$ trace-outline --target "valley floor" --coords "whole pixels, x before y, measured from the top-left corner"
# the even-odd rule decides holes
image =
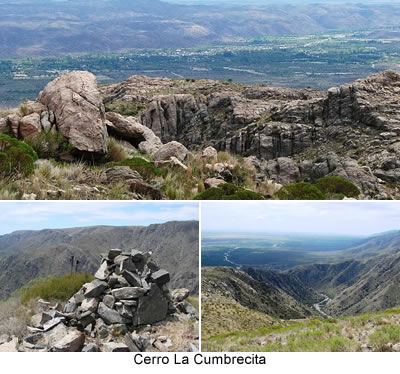
[[[246,330],[229,332],[229,325],[225,325],[226,333],[212,336],[207,334],[208,329],[207,320],[203,314],[203,326],[202,347],[203,351],[217,351],[268,352],[400,352],[400,306],[384,311],[367,313],[350,317],[338,318],[292,320],[288,321],[276,320],[273,324],[253,330]]]

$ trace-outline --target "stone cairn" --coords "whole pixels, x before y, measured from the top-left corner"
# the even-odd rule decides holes
[[[101,349],[95,344],[84,344],[90,341],[106,340],[102,347],[103,351],[132,351],[137,352],[145,350],[150,340],[136,334],[135,329],[141,326],[148,326],[166,319],[169,314],[180,313],[185,314],[189,318],[198,318],[197,312],[190,303],[185,300],[189,294],[189,289],[178,289],[171,293],[167,285],[170,279],[169,273],[165,270],[161,269],[153,259],[150,252],[144,253],[135,249],[128,253],[118,249],[112,249],[103,258],[99,269],[95,274],[95,280],[84,285],[66,304],[63,310],[58,305],[51,307],[49,303],[41,301],[43,311],[33,316],[31,320],[33,327],[28,328],[32,334],[24,339],[23,346],[28,349],[58,351],[97,351]],[[126,336],[124,344],[109,341],[110,331],[118,331]],[[61,334],[56,329],[60,324],[62,328]],[[159,343],[160,351],[165,349]]]

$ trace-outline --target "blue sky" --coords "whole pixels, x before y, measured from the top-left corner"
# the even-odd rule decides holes
[[[126,202],[72,201],[70,202],[0,202],[0,236],[18,230],[38,230],[48,228],[64,228],[100,225],[121,226],[145,226],[155,223],[162,223],[177,220],[199,220],[198,203],[154,202]]]
[[[309,233],[355,235],[369,235],[391,230],[400,230],[400,201],[340,202],[314,202],[276,201],[258,202],[206,202],[202,204],[202,232],[208,232],[217,231],[231,233],[275,233],[279,232],[288,233]]]

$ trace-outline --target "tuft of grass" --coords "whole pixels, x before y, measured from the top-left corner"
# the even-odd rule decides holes
[[[138,157],[134,157],[132,158],[118,162],[111,162],[106,164],[105,167],[127,166],[136,171],[143,177],[147,179],[150,178],[162,175],[162,171],[159,168],[155,167],[153,163],[142,158]]]
[[[126,116],[137,116],[146,110],[146,105],[143,104],[138,102],[125,103],[123,102],[119,102],[115,103],[110,103],[105,105],[105,108],[107,112],[113,112]]]
[[[376,351],[380,351],[382,352],[387,350],[385,346],[389,343],[395,344],[400,342],[400,325],[383,325],[385,326],[378,327],[375,331],[369,338],[370,345],[372,345]]]
[[[327,196],[331,195],[335,196],[337,195],[350,198],[357,198],[360,194],[360,190],[354,184],[342,177],[334,176],[325,177],[320,179],[315,182],[315,186],[323,192]]]
[[[109,139],[108,146],[108,151],[106,156],[105,159],[106,162],[120,162],[124,161],[130,157],[124,148],[115,138],[110,137]]]
[[[4,134],[0,134],[0,173],[7,175],[19,174],[28,175],[34,171],[34,163],[38,158],[38,156],[31,146],[24,142],[16,139]]]
[[[305,182],[301,182],[294,184],[286,185],[278,191],[275,195],[277,197],[281,200],[325,200],[325,196],[322,191],[315,186],[309,183]]]
[[[20,295],[22,304],[26,304],[31,300],[37,298],[41,298],[48,301],[53,300],[62,301],[66,301],[74,295],[84,284],[92,281],[94,277],[87,273],[81,273],[77,274],[71,274],[60,276],[45,278],[40,278],[32,281],[27,285],[16,291],[14,295]]]
[[[74,150],[74,146],[72,146],[69,142],[60,132],[56,131],[41,131],[41,132],[32,136],[26,138],[24,141],[32,147],[40,158],[45,159],[59,159],[63,155],[69,153]]]
[[[187,299],[188,302],[193,305],[193,306],[197,311],[198,313],[199,311],[199,297],[198,295],[196,296],[189,296]]]
[[[227,183],[217,187],[211,188],[200,193],[194,197],[194,200],[264,200],[264,197],[260,193],[252,191],[236,186],[232,184]]]

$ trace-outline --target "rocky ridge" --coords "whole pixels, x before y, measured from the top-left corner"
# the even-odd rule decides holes
[[[379,199],[398,196],[398,190],[391,184],[398,183],[400,134],[399,100],[400,74],[395,71],[385,71],[340,87],[334,87],[325,92],[308,89],[301,90],[264,86],[248,86],[225,82],[205,81],[179,81],[135,76],[122,83],[101,87],[106,103],[140,103],[145,108],[139,116],[142,124],[150,128],[163,141],[178,140],[191,150],[200,150],[207,146],[213,146],[219,151],[226,151],[246,157],[258,170],[260,180],[270,179],[283,184],[301,181],[314,181],[319,178],[331,175],[343,176],[359,186],[365,197]]]
[[[167,351],[175,346],[167,336],[159,336],[158,332],[165,324],[184,324],[198,319],[197,311],[186,299],[190,292],[186,289],[178,289],[172,292],[167,287],[170,277],[168,272],[160,268],[151,256],[151,252],[143,252],[133,249],[130,253],[117,249],[111,249],[103,259],[93,281],[86,284],[61,308],[60,304],[53,306],[43,300],[39,301],[40,313],[34,315],[31,319],[30,335],[25,337],[17,347],[17,351],[86,352],[95,352],[100,351],[113,352]],[[192,342],[186,337],[185,350],[193,351],[198,349],[197,333],[193,327]]]
[[[42,92],[37,101],[25,103],[23,116],[17,113],[8,115],[2,122],[3,130],[8,128],[16,137],[25,138],[42,130],[59,131],[68,139],[79,156],[98,157],[107,153],[107,139],[109,135],[126,142],[134,149],[150,156],[161,165],[177,166],[184,170],[193,152],[201,152],[208,147],[245,157],[249,168],[256,168],[255,182],[260,184],[272,181],[278,185],[307,181],[313,182],[325,176],[342,176],[360,187],[362,199],[378,199],[399,198],[400,165],[398,161],[400,150],[400,119],[399,112],[400,92],[400,73],[390,70],[323,92],[308,89],[298,90],[266,86],[248,86],[234,83],[203,80],[176,80],[135,76],[121,83],[98,87],[92,74],[85,72],[73,72],[50,83]],[[161,196],[138,180],[131,185],[133,194],[145,190],[154,199]],[[119,106],[135,109],[132,116],[117,114]],[[221,174],[216,178],[229,183],[229,178]]]

